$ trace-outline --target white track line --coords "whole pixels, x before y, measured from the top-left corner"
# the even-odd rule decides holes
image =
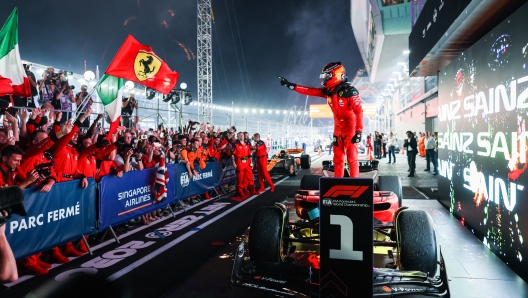
[[[116,272],[106,279],[110,281],[113,281],[123,276],[138,267],[145,263],[179,243],[191,236],[200,231],[191,230],[154,251],[124,268]],[[223,212],[212,219],[204,223],[197,227],[201,229],[218,220],[235,210],[256,198],[261,194],[252,196],[240,203],[236,205],[232,208]],[[288,179],[290,177],[286,177],[274,184],[277,185]],[[270,189],[268,187],[266,190]]]

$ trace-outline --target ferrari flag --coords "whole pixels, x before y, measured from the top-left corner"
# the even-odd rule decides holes
[[[133,81],[158,91],[164,94],[168,94],[176,85],[179,74],[171,70],[166,63],[162,60],[153,52],[151,47],[140,44],[132,35],[128,35],[125,41],[108,67],[105,73],[117,77]]]
[[[23,97],[32,97],[30,84],[20,58],[18,43],[18,10],[15,8],[0,31],[0,95],[11,94]]]

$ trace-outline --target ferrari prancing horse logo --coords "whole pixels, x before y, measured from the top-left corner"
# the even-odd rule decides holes
[[[143,81],[153,77],[157,74],[161,66],[161,60],[153,54],[148,52],[139,51],[135,59],[134,64],[134,70],[135,74],[139,81]]]

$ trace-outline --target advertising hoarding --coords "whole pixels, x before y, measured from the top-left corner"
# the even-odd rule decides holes
[[[523,265],[528,257],[528,250],[523,241],[524,234],[528,232],[528,165],[527,161],[528,135],[526,131],[526,120],[528,116],[528,71],[526,67],[528,60],[528,33],[524,28],[528,5],[524,5],[508,18],[486,35],[439,73],[439,104],[438,109],[439,139],[439,166],[440,176],[438,183],[440,201],[487,246],[524,279],[528,280],[527,266]]]

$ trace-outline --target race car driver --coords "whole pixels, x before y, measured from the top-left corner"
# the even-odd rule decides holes
[[[363,128],[363,112],[359,93],[347,80],[346,70],[340,62],[333,62],[325,65],[322,70],[320,77],[323,79],[321,88],[305,87],[290,82],[279,76],[281,85],[304,95],[315,96],[326,98],[334,116],[334,130],[333,143],[334,155],[333,159],[335,172],[335,177],[344,177],[344,160],[346,156],[350,170],[349,173],[350,177],[359,177],[358,150],[357,145],[361,140],[361,136]]]

